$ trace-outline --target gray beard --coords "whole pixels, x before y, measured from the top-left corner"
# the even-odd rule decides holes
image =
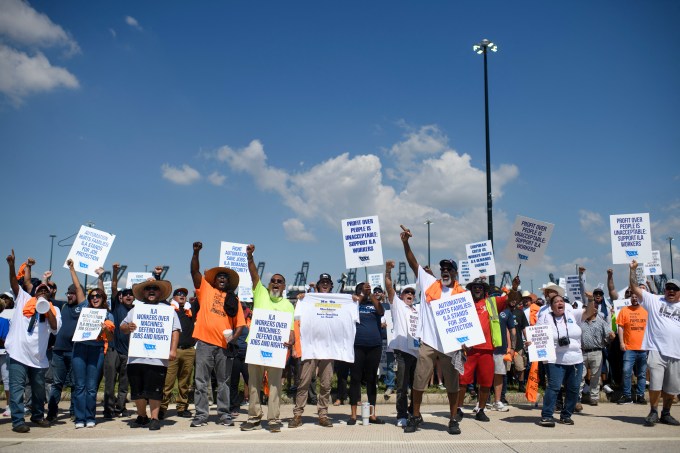
[[[452,282],[452,280],[449,276],[449,278],[442,278],[442,283],[443,285],[448,287]]]
[[[282,290],[273,290],[272,288],[271,295],[271,296],[276,297],[281,297],[282,295]]]

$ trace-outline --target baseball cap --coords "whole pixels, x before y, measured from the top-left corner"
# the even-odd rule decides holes
[[[595,293],[599,293],[603,295],[604,295],[604,293],[603,289],[598,287],[593,290],[593,296]]]
[[[679,290],[680,288],[680,281],[676,279],[671,279],[666,281],[665,287],[668,287],[668,285],[675,285]]]
[[[332,278],[330,274],[326,273],[321,273],[319,277],[318,282],[320,282],[324,280],[328,280],[332,282]]]
[[[440,261],[440,267],[452,267],[454,271],[458,271],[458,267],[456,263],[453,259],[444,259]]]
[[[382,287],[381,286],[377,286],[373,289],[373,293],[384,293],[384,291]]]

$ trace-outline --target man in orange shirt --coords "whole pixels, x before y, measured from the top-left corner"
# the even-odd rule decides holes
[[[646,380],[647,360],[647,351],[641,349],[648,318],[648,313],[639,303],[637,296],[628,289],[625,294],[625,299],[630,299],[631,305],[622,308],[616,320],[618,327],[618,334],[620,342],[620,347],[623,352],[623,394],[616,404],[629,404],[634,402],[638,404],[646,404],[644,396]],[[635,366],[637,381],[635,401],[632,397],[632,375]]]
[[[234,291],[238,287],[239,279],[238,274],[231,269],[223,267],[215,267],[206,271],[204,277],[200,274],[199,253],[202,248],[202,242],[194,242],[190,270],[197,296],[198,310],[195,314],[195,323],[193,335],[196,341],[195,386],[195,404],[196,412],[190,426],[198,427],[207,425],[209,407],[207,388],[210,382],[211,371],[215,371],[217,386],[217,410],[219,417],[218,424],[229,426],[234,424],[229,408],[229,390],[233,361],[238,352],[237,341],[240,335],[242,327],[246,325],[242,307]]]

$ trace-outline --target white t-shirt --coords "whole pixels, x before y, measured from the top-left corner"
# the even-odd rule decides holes
[[[137,357],[133,357],[128,355],[128,364],[144,364],[168,367],[169,363],[168,359],[153,358]],[[173,323],[172,332],[181,331],[181,324],[178,316],[176,312],[172,309],[173,315]],[[134,310],[130,310],[125,318],[121,323],[129,323],[134,322]],[[142,304],[144,303],[138,300],[137,304]]]
[[[304,298],[296,304],[294,318],[300,321],[300,336],[302,355],[302,360],[317,359],[329,359],[338,360],[350,363],[354,363],[354,343],[356,331],[356,325],[359,321],[358,307],[349,294],[331,293],[307,293]]]
[[[389,344],[389,349],[396,350],[416,356],[418,355],[418,342],[417,338],[418,318],[418,307],[415,305],[409,306],[400,298],[395,294],[391,302],[390,312],[392,316],[394,331],[394,337]]]
[[[556,318],[552,316],[552,310],[545,311],[545,315],[540,317],[537,321],[537,325],[549,325],[552,331],[556,354],[556,359],[554,363],[561,365],[575,365],[583,362],[583,357],[581,349],[581,337],[582,331],[580,327],[582,320],[583,310],[567,310],[565,305],[565,312],[563,316]],[[567,333],[571,343],[567,346],[559,346],[558,342],[558,338],[567,336]]]
[[[676,359],[680,359],[680,302],[670,303],[662,295],[655,295],[643,290],[643,297],[640,303],[648,312],[648,317],[647,324],[642,345],[642,350],[655,350],[666,356],[671,357]]]
[[[61,315],[60,310],[56,310],[56,329],[52,330],[47,319],[43,322],[36,320],[32,333],[28,334],[28,329],[31,318],[24,316],[23,309],[26,304],[32,297],[20,287],[19,293],[15,298],[15,306],[13,315],[11,321],[9,332],[5,341],[5,347],[11,358],[25,365],[35,368],[49,368],[49,363],[46,354],[50,332],[56,335],[61,327]]]
[[[445,353],[444,348],[440,340],[438,333],[434,314],[432,308],[426,298],[426,290],[438,280],[428,273],[419,265],[418,272],[418,278],[417,283],[420,294],[420,304],[418,328],[418,336],[422,342],[435,349],[440,352]],[[450,296],[451,288],[442,285],[442,290],[441,299]]]

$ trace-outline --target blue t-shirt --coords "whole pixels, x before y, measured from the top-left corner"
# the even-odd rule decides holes
[[[56,336],[53,350],[56,351],[72,352],[73,348],[73,344],[72,340],[82,308],[87,306],[87,301],[82,301],[84,302],[68,305],[70,304],[64,304],[61,309],[61,314],[62,324]]]
[[[507,343],[507,330],[510,329],[515,328],[515,323],[514,316],[510,310],[507,308],[499,313],[500,325],[502,341],[502,346],[495,348],[494,351],[495,354],[506,354],[508,346]]]
[[[124,304],[119,302],[114,302],[111,313],[113,316],[113,320],[115,327],[113,341],[113,347],[119,354],[127,356],[129,348],[129,334],[125,334],[121,332],[120,327],[121,324],[126,317],[133,306],[128,307]]]
[[[8,319],[0,317],[0,340],[5,340],[9,331],[10,323]]]
[[[355,346],[362,346],[369,347],[382,346],[381,325],[381,316],[377,312],[371,301],[359,304],[359,318],[360,322],[356,325]]]

